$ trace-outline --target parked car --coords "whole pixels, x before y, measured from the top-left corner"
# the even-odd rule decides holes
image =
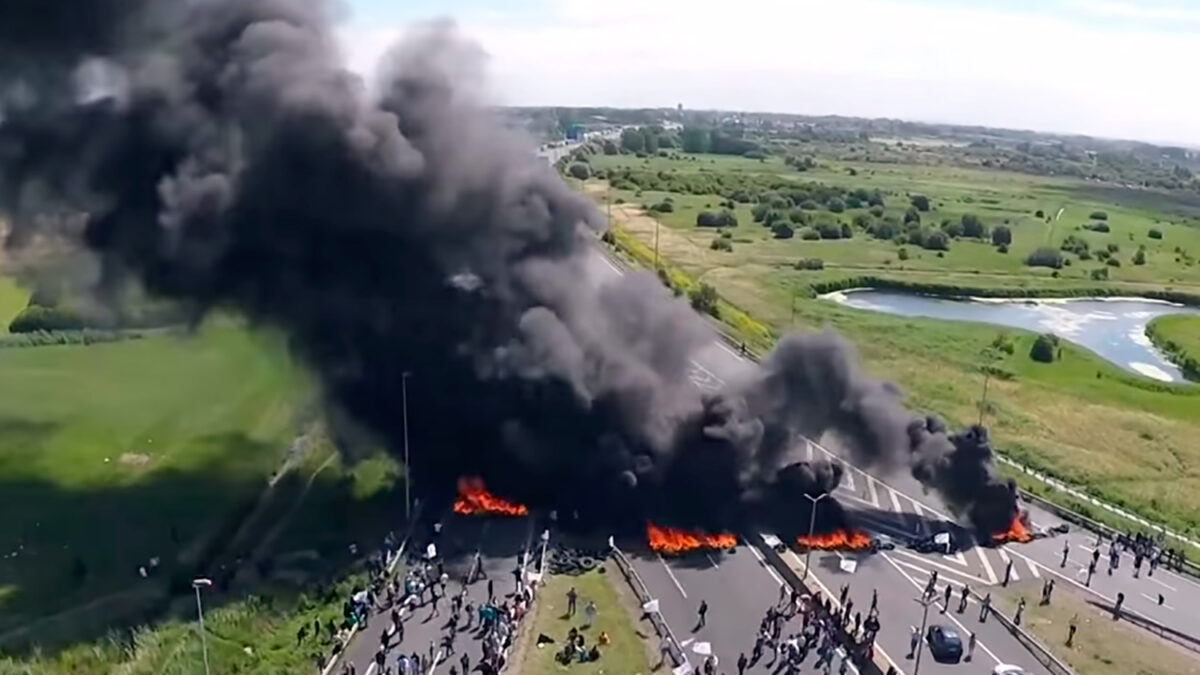
[[[961,638],[955,630],[949,627],[935,624],[929,627],[926,636],[926,641],[933,656],[938,662],[957,662],[961,660],[963,653],[963,646]]]

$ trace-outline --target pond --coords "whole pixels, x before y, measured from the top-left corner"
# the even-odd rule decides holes
[[[1126,370],[1165,382],[1183,382],[1182,372],[1153,347],[1145,332],[1147,323],[1158,316],[1179,313],[1200,314],[1200,309],[1144,298],[1016,299],[975,298],[971,299],[950,299],[891,291],[863,289],[827,294],[824,298],[855,308],[906,316],[978,322],[1053,334],[1083,347]]]

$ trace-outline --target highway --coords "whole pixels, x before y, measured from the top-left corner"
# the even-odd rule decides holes
[[[481,553],[484,570],[493,583],[496,596],[500,598],[514,591],[515,581],[513,572],[529,553],[530,564],[534,565],[540,548],[535,533],[537,519],[533,517],[515,518],[451,516],[444,520],[441,535],[435,535],[431,523],[423,523],[409,545],[409,551],[416,554],[423,553],[428,543],[434,542],[444,562],[444,569],[450,579],[447,589],[448,598],[460,592],[476,551]],[[433,644],[438,646],[446,633],[445,624],[450,615],[448,600],[441,600],[436,616],[429,605],[403,614],[404,638],[398,645],[393,641],[385,663],[395,670],[399,654],[417,652],[425,662]],[[390,625],[389,610],[382,610],[371,617],[367,628],[355,635],[341,660],[331,672],[340,673],[344,663],[352,663],[358,675],[377,675],[374,659],[380,645],[381,634]],[[461,653],[467,653],[472,666],[480,660],[482,654],[479,640],[474,637],[474,631],[459,632],[454,644],[457,653],[439,660],[435,668],[423,666],[423,673],[446,672],[451,664],[461,671]],[[468,586],[468,601],[476,607],[487,600],[488,579],[481,579]],[[471,626],[478,626],[477,615]],[[402,568],[399,573],[402,580],[404,572]],[[441,652],[435,645],[434,653]]]

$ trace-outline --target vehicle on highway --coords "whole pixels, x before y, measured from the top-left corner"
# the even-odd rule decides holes
[[[948,555],[952,555],[959,550],[957,542],[950,531],[932,533],[925,537],[912,539],[908,541],[908,547],[920,553],[942,553]]]
[[[871,551],[875,552],[879,551],[892,550],[896,549],[896,540],[886,535],[877,535],[871,539]]]
[[[1008,664],[999,664],[992,670],[992,675],[1031,675],[1025,669],[1019,666]]]
[[[930,652],[938,662],[960,662],[963,652],[963,644],[959,635],[953,628],[937,624],[928,627],[926,639]]]

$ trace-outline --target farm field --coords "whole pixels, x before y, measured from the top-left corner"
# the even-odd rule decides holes
[[[1165,385],[1125,372],[1085,350],[1064,343],[1061,360],[1047,365],[1028,358],[1035,335],[986,325],[898,317],[852,309],[813,297],[812,286],[870,277],[949,288],[1073,295],[1099,290],[1127,295],[1166,291],[1200,295],[1200,270],[1192,257],[1200,248],[1200,225],[1193,206],[1149,190],[1115,190],[1080,181],[956,167],[818,163],[818,167],[801,173],[774,157],[763,160],[680,154],[679,158],[591,155],[591,168],[602,177],[578,183],[640,249],[639,260],[650,262],[656,242],[660,260],[685,279],[714,286],[721,296],[778,335],[793,330],[835,329],[854,342],[870,373],[899,383],[915,409],[939,413],[956,426],[976,422],[985,364],[993,371],[985,414],[995,446],[1010,457],[1086,487],[1102,497],[1182,530],[1194,530],[1200,516],[1200,450],[1189,440],[1200,436],[1200,386]],[[724,196],[639,188],[647,176],[673,187],[695,181],[759,182],[780,191],[814,182],[846,189],[879,189],[885,205],[872,214],[867,208],[806,209],[791,238],[780,239],[754,219],[753,203],[733,203],[737,227],[697,227],[697,214],[729,207]],[[946,252],[875,238],[867,229],[882,220],[904,218],[914,194],[927,196],[930,210],[918,213],[924,223],[960,222],[964,214],[975,214],[988,229],[1003,225],[1013,233],[1005,254],[988,239],[950,238]],[[1058,249],[1069,235],[1089,242],[1089,251],[1104,251],[1123,260],[1119,267],[1070,252],[1060,254],[1070,262],[1057,269],[1023,265],[1024,256],[1042,246]],[[824,223],[849,224],[851,238],[805,240],[800,232]],[[1079,227],[1096,222],[1108,223],[1108,234]],[[820,260],[819,269],[798,269],[801,260]],[[1132,264],[1133,255],[1144,245],[1144,265]],[[732,250],[714,250],[716,239],[724,239]],[[670,212],[654,210],[669,197]]]

